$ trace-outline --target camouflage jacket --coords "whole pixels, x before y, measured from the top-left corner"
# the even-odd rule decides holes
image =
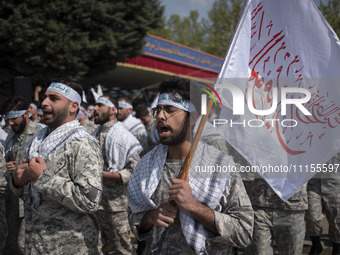
[[[311,191],[315,192],[319,194],[339,194],[340,192],[340,152],[335,155],[327,162],[326,161],[327,167],[327,172],[321,173],[316,174],[313,178],[309,180],[307,187],[307,191]]]
[[[92,134],[97,127],[97,126],[94,122],[89,120],[90,119],[86,119],[81,125],[86,129],[89,134]]]
[[[118,173],[119,173],[123,182],[122,184],[116,182],[112,183],[104,180],[103,183],[103,197],[100,206],[100,210],[111,211],[109,212],[124,211],[127,209],[127,203],[126,186],[129,180],[130,180],[131,174],[138,162],[134,157],[129,157],[126,162],[122,162],[118,165],[124,165],[124,169],[118,169]],[[109,163],[106,154],[106,139],[107,135],[110,130],[118,121],[114,120],[106,123],[102,125],[96,130],[95,135],[100,144],[102,150],[102,154],[104,159],[104,171],[113,172],[112,169],[109,169]],[[117,142],[115,149],[119,150],[121,145],[123,145],[124,140],[127,141],[132,134],[128,130],[124,129],[127,132],[122,132],[119,136],[121,140]],[[121,158],[117,160],[126,160]]]
[[[253,231],[253,211],[250,202],[243,185],[242,180],[238,174],[232,174],[230,181],[218,206],[220,210],[214,209],[215,219],[215,225],[219,235],[215,236],[210,232],[210,237],[206,242],[206,248],[207,254],[232,254],[232,247],[245,247],[250,243]],[[181,223],[177,214],[175,222],[168,227],[162,234],[157,251],[153,254],[195,254],[194,250],[190,247],[185,238],[181,227]],[[155,204],[160,204],[168,201],[168,189],[173,178],[178,178],[184,161],[167,159],[161,179],[156,189],[151,198]],[[138,230],[139,225],[143,217],[146,212],[131,213],[129,218],[132,229],[136,237],[141,240],[148,240],[143,254],[151,254],[152,238],[151,230],[147,233],[139,235]]]
[[[252,204],[254,206],[277,209],[288,210],[297,210],[302,211],[308,209],[307,190],[307,184],[304,184],[299,190],[294,193],[292,197],[285,202],[280,198],[266,182],[266,181],[257,174],[256,173],[257,177],[250,181],[243,180],[248,194]]]
[[[39,124],[31,120],[28,126],[28,127],[24,132],[20,134],[16,134],[12,129],[7,137],[5,145],[6,150],[6,162],[12,161],[16,161],[16,165],[19,165],[24,158],[28,144],[37,134],[42,128]]]
[[[31,120],[27,128],[24,132],[20,134],[16,134],[12,129],[7,137],[5,144],[5,149],[6,157],[5,155],[6,162],[12,161],[16,161],[16,166],[18,166],[24,159],[29,142],[33,139],[42,128],[39,124]],[[19,205],[19,213],[20,217],[24,217],[24,206],[23,202],[20,198],[18,201]],[[9,172],[6,173],[6,178],[9,179]]]
[[[34,184],[34,188],[40,193],[41,201],[38,207],[34,209],[30,203],[30,198],[25,195],[25,213],[26,227],[25,254],[97,254],[101,253],[101,242],[99,239],[99,227],[97,219],[94,213],[98,209],[102,191],[102,166],[103,168],[102,156],[98,144],[87,138],[81,138],[71,142],[61,149],[56,152],[54,157],[49,158],[46,162],[47,168],[40,176]],[[23,187],[16,188],[11,179],[10,184],[11,190],[18,196],[23,196]]]

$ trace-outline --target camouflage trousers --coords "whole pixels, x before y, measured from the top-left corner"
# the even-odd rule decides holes
[[[102,230],[103,244],[103,250],[104,254],[132,254],[133,249],[130,238],[130,228],[128,220],[128,215],[126,211],[114,212],[109,212],[100,210],[96,213]]]
[[[274,254],[274,242],[280,255],[302,255],[303,244],[305,235],[305,228],[304,219],[305,211],[295,210],[297,211],[289,210],[285,210],[266,208],[262,208],[254,206],[254,227],[253,242],[246,250],[245,254],[266,255],[270,255]]]
[[[308,202],[309,208],[306,212],[305,221],[306,219],[306,231],[309,236],[321,236],[323,230],[321,226],[321,222],[323,218],[323,212],[325,213],[327,220],[329,224],[329,236],[330,240],[334,243],[340,243],[340,195],[332,193],[333,194],[320,194],[314,191],[308,191]]]
[[[7,235],[8,233],[6,217],[6,211],[5,202],[5,198],[0,196],[0,255],[4,254],[2,252],[5,246],[6,242]]]

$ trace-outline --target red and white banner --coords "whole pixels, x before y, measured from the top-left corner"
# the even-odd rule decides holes
[[[247,0],[241,18],[215,86],[222,99],[223,105],[218,126],[224,133],[228,142],[246,158],[252,166],[257,166],[261,175],[282,199],[286,200],[317,172],[331,171],[323,164],[340,150],[340,42],[336,35],[311,0]]]

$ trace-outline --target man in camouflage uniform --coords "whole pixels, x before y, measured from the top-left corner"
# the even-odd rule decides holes
[[[189,81],[173,77],[167,81],[162,82],[159,89],[160,93],[157,107],[153,109],[153,114],[157,119],[158,130],[161,144],[157,146],[142,158],[135,169],[128,186],[129,205],[132,211],[130,218],[130,223],[134,232],[138,239],[148,241],[143,254],[148,254],[152,251],[156,254],[231,254],[233,247],[240,247],[247,246],[251,240],[253,229],[253,211],[241,179],[237,173],[226,172],[221,175],[194,171],[196,167],[216,165],[225,166],[235,165],[232,159],[213,147],[201,142],[198,143],[197,148],[190,165],[190,176],[184,180],[178,178],[191,145],[191,131],[195,121],[195,108],[190,101],[190,90]]]
[[[122,97],[118,99],[118,104],[117,119],[122,122],[122,123],[126,129],[130,131],[137,139],[140,143],[143,148],[143,154],[145,154],[148,150],[147,132],[144,126],[139,119],[131,115],[133,108],[129,99],[124,97]]]
[[[159,136],[158,136],[156,120],[151,116],[149,111],[146,105],[142,104],[143,105],[139,105],[136,109],[136,113],[135,117],[140,119],[141,121],[144,125],[147,132],[147,137],[149,149],[150,150],[156,145],[159,143]]]
[[[333,244],[333,255],[340,255],[340,177],[339,171],[340,157],[340,153],[338,153],[327,162],[328,165],[326,173],[318,174],[309,181],[307,186],[308,200],[308,208],[305,219],[306,221],[306,232],[311,238],[312,242],[312,246],[309,254],[313,255],[316,254],[321,254],[322,250],[322,246],[320,242],[320,238],[322,231],[321,222],[323,218],[323,212],[325,213],[329,226],[329,237]]]
[[[130,179],[131,174],[139,159],[139,153],[143,150],[138,141],[122,124],[116,120],[116,106],[117,102],[111,98],[105,96],[98,99],[94,108],[94,119],[95,123],[100,125],[93,134],[98,140],[102,149],[102,153],[104,158],[103,179],[103,197],[97,214],[101,225],[105,242],[104,252],[107,254],[132,254],[132,245],[130,239],[130,232],[127,214],[127,208],[126,185]]]
[[[29,118],[28,106],[30,105],[28,103],[24,98],[17,96],[7,99],[3,104],[1,111],[8,120],[11,130],[9,133],[5,142],[6,164],[8,171],[6,174],[7,180],[16,168],[24,159],[25,152],[29,143],[36,135],[41,128],[41,126]],[[8,235],[6,247],[6,251],[10,254],[22,254],[24,249],[25,237],[24,232],[25,234],[24,210],[23,201],[14,195],[8,188],[6,203],[7,210],[6,211],[8,227]]]
[[[102,187],[102,158],[100,148],[97,141],[82,127],[76,119],[77,112],[81,103],[82,88],[79,84],[68,82],[52,82],[45,93],[44,99],[42,103],[42,109],[44,113],[44,122],[48,127],[42,129],[32,141],[28,149],[27,157],[16,169],[10,181],[10,188],[16,195],[24,197],[25,205],[26,236],[25,245],[25,254],[101,254],[101,247],[99,226],[95,213],[99,205]]]
[[[5,179],[4,175],[6,171],[5,160],[4,156],[5,156],[4,152],[4,148],[2,144],[0,142],[0,255],[2,255],[4,247],[5,247],[8,230],[7,225],[6,216],[5,197],[5,193],[7,185],[7,181]]]
[[[277,247],[279,254],[287,254],[291,255],[302,254],[303,245],[305,234],[304,216],[307,209],[308,208],[306,184],[301,187],[292,197],[285,202],[284,203],[265,181],[256,173],[256,178],[245,179],[244,182],[246,188],[254,209],[255,220],[253,242],[246,250],[246,254],[253,254],[260,255],[273,254],[273,241],[276,240]]]

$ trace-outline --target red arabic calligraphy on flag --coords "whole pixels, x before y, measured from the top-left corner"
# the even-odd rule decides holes
[[[243,14],[219,76],[216,86],[224,104],[232,108],[232,96],[223,84],[231,83],[239,87],[245,95],[244,101],[249,109],[266,110],[276,106],[275,112],[267,115],[254,114],[246,108],[245,115],[237,117],[238,123],[245,123],[256,120],[262,121],[265,125],[257,127],[246,125],[220,125],[227,139],[252,165],[269,164],[295,165],[317,163],[324,163],[340,150],[339,123],[340,125],[339,88],[340,44],[338,38],[321,15],[312,1],[300,1],[288,0],[284,1],[258,0],[246,2]],[[280,97],[283,88],[302,88],[308,90],[311,97],[309,101],[303,105],[310,115],[304,114],[299,107],[293,104],[284,105]],[[273,180],[272,176],[263,175],[267,181],[281,197],[285,198],[311,177],[312,173],[305,173],[299,176],[299,180],[293,180],[297,184],[283,195],[282,193],[288,178],[297,178],[295,173],[279,173],[280,180]],[[287,98],[292,100],[307,97],[300,93],[288,93]],[[220,118],[230,118],[230,110],[223,108]],[[283,125],[284,120],[295,123],[291,125]],[[273,104],[276,95],[277,97],[277,106]],[[287,114],[283,114],[282,107],[284,106]],[[278,90],[277,96],[274,89]]]

